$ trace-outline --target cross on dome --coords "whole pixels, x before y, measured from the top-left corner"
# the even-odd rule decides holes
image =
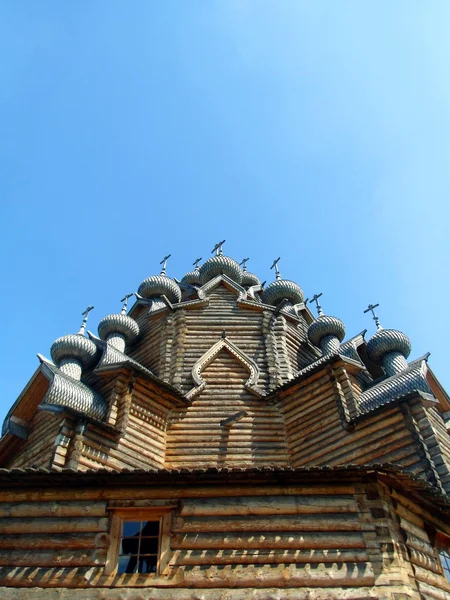
[[[164,266],[162,266],[161,275],[165,275],[166,273],[166,265],[167,261],[171,256],[171,254],[170,254],[166,256],[165,256],[160,263],[160,264]]]
[[[247,270],[246,263],[248,262],[249,258],[244,258],[239,264],[241,267],[243,264],[243,271],[246,272]]]
[[[315,294],[309,301],[309,303],[313,303],[314,302],[316,303],[316,307],[318,314],[319,317],[323,315],[322,307],[321,306],[319,302],[319,298],[324,294],[322,292],[318,294]]]
[[[127,293],[124,298],[120,299],[123,304],[123,306],[121,312],[122,314],[126,314],[127,307],[128,301],[129,298],[135,294],[133,293]]]
[[[193,263],[193,267],[194,265],[195,269],[196,269],[200,268],[198,266],[201,260],[202,260],[201,256],[200,258],[197,258]]]
[[[372,317],[375,322],[377,329],[378,330],[382,329],[378,318],[374,311],[375,308],[379,307],[379,303],[375,304],[369,304],[367,309],[363,311],[365,313],[372,312]]]
[[[281,257],[278,257],[278,258],[274,260],[272,266],[269,268],[271,269],[275,268],[276,279],[280,279],[280,273],[278,267],[278,263]]]
[[[211,252],[212,253],[216,252],[216,256],[218,255],[222,255],[223,253],[222,246],[225,242],[227,240],[223,240],[215,245]]]
[[[81,313],[83,317],[84,317],[79,331],[78,334],[83,335],[85,331],[89,313],[94,307],[95,306],[89,306]]]

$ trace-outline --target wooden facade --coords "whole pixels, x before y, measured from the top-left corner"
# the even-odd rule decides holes
[[[365,391],[390,382],[387,376],[377,377],[365,354],[366,343],[361,335],[328,357],[308,341],[307,330],[314,318],[304,304],[293,313],[263,303],[224,275],[202,287],[186,291],[181,302],[153,310],[143,301],[129,312],[141,328],[139,338],[120,359],[106,363],[107,342],[98,341],[97,362],[84,372],[82,381],[105,401],[108,410],[102,420],[68,406],[48,407],[49,375],[39,367],[8,415],[0,445],[0,597],[4,599],[155,600],[332,599],[450,599],[450,585],[445,572],[445,552],[450,546],[450,440],[446,424],[450,401],[424,360],[416,362],[430,393],[412,387],[362,411],[360,399]],[[156,562],[151,572],[119,572],[125,523],[158,523]]]

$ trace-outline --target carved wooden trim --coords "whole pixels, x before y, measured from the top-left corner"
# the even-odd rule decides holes
[[[256,362],[252,359],[237,346],[229,340],[225,338],[220,340],[215,344],[196,362],[192,368],[191,375],[196,386],[187,393],[187,398],[191,399],[200,393],[205,388],[206,383],[201,374],[204,369],[212,362],[223,349],[227,351],[250,372],[250,376],[244,385],[247,390],[259,397],[264,396],[264,392],[256,386],[259,377],[260,371]]]
[[[247,293],[245,289],[240,285],[235,282],[226,275],[219,275],[214,278],[205,284],[197,291],[199,298],[204,299],[207,293],[219,286],[222,281],[224,283],[226,288],[234,292],[238,296],[238,300],[247,300]]]

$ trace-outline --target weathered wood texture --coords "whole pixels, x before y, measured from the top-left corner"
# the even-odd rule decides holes
[[[88,426],[83,437],[82,449],[78,461],[78,469],[83,469],[107,467],[116,470],[126,468],[160,468],[164,465],[166,446],[166,436],[165,432],[169,414],[175,403],[163,392],[158,393],[149,385],[142,380],[135,382],[131,392],[127,387],[129,382],[124,378],[122,389],[118,388],[117,393],[117,423],[123,432],[119,435],[105,432],[105,430],[92,424]]]
[[[61,417],[44,411],[38,410],[30,423],[30,428],[28,438],[21,448],[20,453],[13,457],[7,465],[10,468],[17,468],[26,466],[41,467],[49,467],[53,455],[54,447],[58,434],[61,423]]]
[[[282,398],[279,407],[285,418],[286,434],[292,467],[304,466],[385,463],[389,462],[400,464],[408,471],[416,475],[423,475],[424,463],[418,451],[418,443],[405,423],[403,414],[398,407],[386,408],[382,411],[360,421],[350,429],[346,427],[344,410],[351,410],[352,396],[353,392],[350,385],[346,385],[348,378],[343,368],[317,373],[300,384],[294,392]]]
[[[445,577],[438,556],[434,540],[430,538],[430,532],[436,532],[441,524],[437,521],[433,515],[421,511],[419,507],[404,496],[394,492],[394,504],[400,527],[407,552],[408,558],[412,566],[414,577],[422,598],[429,599],[448,599],[450,595],[450,584]],[[428,524],[424,520],[423,516],[428,517]]]
[[[223,349],[201,374],[207,385],[202,393],[192,401],[192,405],[186,408],[174,410],[171,415],[167,435],[166,463],[168,467],[192,466],[247,466],[260,464],[266,466],[283,466],[288,464],[287,449],[285,444],[283,419],[276,407],[253,395],[244,388],[250,373],[233,356]],[[227,426],[221,425],[221,421],[241,411],[245,411],[247,415],[238,421]]]
[[[361,508],[361,497],[365,497],[363,489],[354,494],[352,486],[336,486],[336,495],[331,485],[328,493],[314,493],[314,488],[306,495],[282,496],[240,496],[193,498],[181,497],[173,514],[169,564],[164,576],[126,575],[105,575],[103,570],[109,539],[110,520],[106,517],[107,505],[104,500],[76,501],[43,501],[14,502],[14,494],[10,493],[10,502],[0,503],[0,585],[55,587],[137,586],[207,588],[228,587],[262,588],[269,587],[290,588],[307,586],[317,589],[330,588],[329,598],[339,598],[331,588],[347,586],[351,589],[361,589],[361,598],[381,575],[382,563],[370,559],[378,545],[375,525],[366,518],[367,507]],[[126,505],[127,515],[136,493],[129,488],[128,500],[109,504],[110,510]]]
[[[147,598],[184,598],[181,588],[189,588],[190,598],[196,598],[195,588],[205,591],[199,598],[211,599],[276,598],[280,600],[294,598],[326,598],[331,600],[380,598],[395,599],[446,598],[450,592],[427,529],[441,524],[438,519],[397,492],[372,482],[356,484],[309,485],[304,488],[306,493],[271,495],[269,486],[265,495],[256,494],[250,485],[241,489],[247,494],[220,496],[218,488],[209,496],[207,490],[167,489],[165,501],[150,488],[96,490],[97,499],[55,500],[58,490],[42,489],[28,494],[25,503],[20,493],[4,491],[0,498],[9,498],[0,504],[0,586],[7,586],[1,598],[34,599],[52,598],[49,588],[70,588],[74,596],[61,594],[61,598],[121,598],[112,589],[107,591],[113,595],[103,596],[102,588],[120,588],[123,598],[141,598],[139,589],[132,597],[130,589],[146,588]],[[162,576],[104,574],[104,569],[110,538],[110,520],[106,515],[116,509],[131,515],[133,506],[140,511],[148,507],[173,507],[168,566]],[[11,586],[27,588],[27,595],[11,590]],[[86,596],[77,596],[74,588],[82,588]],[[68,489],[64,493],[75,496],[77,491]]]

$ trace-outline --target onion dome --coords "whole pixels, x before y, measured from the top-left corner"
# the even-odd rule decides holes
[[[402,332],[392,329],[383,329],[380,324],[374,312],[374,308],[378,307],[378,305],[369,305],[369,307],[365,312],[372,311],[374,319],[377,325],[378,331],[372,336],[367,345],[367,353],[370,360],[376,364],[382,364],[387,374],[390,376],[394,375],[408,368],[407,359],[411,351],[411,343],[408,337]]]
[[[193,264],[195,268],[194,270],[187,273],[182,277],[181,283],[193,286],[201,286],[200,279],[200,270],[198,264],[202,259],[198,258]]]
[[[135,339],[139,333],[139,327],[136,321],[126,314],[128,298],[133,294],[128,294],[122,299],[123,305],[121,313],[107,315],[101,320],[98,326],[98,331],[100,338],[106,341],[122,352],[125,350],[125,345]]]
[[[240,266],[244,265],[243,266],[242,277],[242,286],[247,287],[255,286],[258,285],[262,285],[258,277],[252,273],[248,272],[247,269],[246,264],[249,259],[247,258],[241,261]]]
[[[242,281],[242,270],[238,263],[233,259],[224,255],[223,255],[221,247],[225,241],[225,240],[216,245],[212,252],[216,251],[216,255],[208,259],[200,268],[200,279],[201,285],[203,285],[218,275],[225,275],[240,285]]]
[[[318,300],[322,293],[316,295],[309,301],[317,303],[318,317],[308,328],[308,337],[312,344],[321,348],[324,355],[339,351],[340,345],[345,336],[345,324],[339,319],[332,316],[324,315]]]
[[[284,299],[289,300],[294,305],[303,302],[304,298],[304,294],[303,291],[298,284],[290,280],[286,280],[281,278],[278,268],[278,261],[281,259],[277,258],[270,268],[275,268],[276,276],[276,280],[270,284],[263,292],[262,299],[263,303],[276,306]]]
[[[280,278],[271,283],[263,292],[263,303],[275,306],[285,298],[291,301],[294,305],[303,302],[304,298],[304,294],[299,285],[290,280],[285,280]]]
[[[163,267],[160,275],[155,275],[147,278],[141,283],[138,289],[138,294],[143,297],[152,299],[160,297],[164,295],[173,303],[178,303],[181,299],[181,290],[176,282],[166,276],[166,262],[170,255],[167,255],[161,263]]]
[[[382,360],[383,356],[389,353],[394,352],[400,353],[406,359],[409,355],[411,351],[411,343],[408,337],[403,333],[397,330],[380,328],[369,341],[367,345],[367,351],[370,359],[378,365]]]
[[[80,379],[82,370],[91,366],[95,360],[97,349],[96,345],[89,339],[84,336],[88,313],[94,307],[90,307],[83,313],[84,317],[80,330],[77,334],[71,334],[60,337],[53,344],[51,348],[51,356],[56,365],[66,374],[71,376],[76,379]]]

